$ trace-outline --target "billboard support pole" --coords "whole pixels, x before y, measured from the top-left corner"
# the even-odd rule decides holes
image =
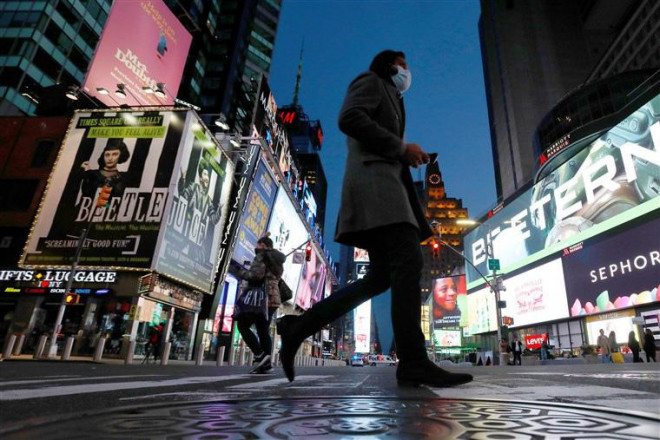
[[[51,354],[56,355],[57,345],[57,336],[60,331],[63,318],[66,307],[66,298],[72,287],[73,279],[74,279],[81,252],[88,234],[91,224],[91,218],[89,224],[81,232],[76,249],[67,281],[65,290],[60,303],[56,320],[54,324],[52,336],[51,335],[48,352],[49,357]]]

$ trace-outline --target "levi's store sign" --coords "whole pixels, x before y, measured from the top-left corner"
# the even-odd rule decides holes
[[[540,349],[542,345],[543,341],[548,341],[548,333],[542,334],[537,334],[525,336],[525,346],[530,349]]]

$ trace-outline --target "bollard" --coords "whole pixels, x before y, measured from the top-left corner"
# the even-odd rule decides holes
[[[22,351],[24,345],[25,339],[25,334],[20,334],[16,343],[14,347],[13,355],[20,355]]]
[[[231,350],[229,354],[229,359],[228,361],[230,366],[233,366],[235,363],[235,358],[236,350],[235,348],[230,346]]]
[[[201,343],[198,347],[197,351],[195,354],[195,366],[199,366],[203,365],[204,357],[204,347]]]
[[[218,347],[218,352],[216,362],[216,366],[222,366],[223,364],[225,350],[225,346],[220,346],[222,347]]]
[[[125,365],[130,365],[133,363],[135,350],[136,346],[136,341],[132,339],[129,343],[128,349],[125,360]]]
[[[37,348],[35,352],[33,357],[34,359],[38,359],[42,356],[48,337],[46,334],[42,334],[40,337]]]
[[[171,342],[168,342],[164,344],[163,349],[161,355],[161,364],[162,366],[166,366],[168,364],[169,356],[171,348]]]
[[[16,335],[12,333],[9,338],[7,345],[3,353],[3,360],[10,358],[16,341]]]
[[[68,336],[66,340],[65,346],[60,359],[64,361],[69,360],[75,339],[76,338],[72,336]]]
[[[104,348],[106,341],[106,337],[104,336],[100,337],[97,343],[93,357],[93,362],[98,362],[102,359]]]
[[[247,361],[246,365],[252,365],[254,358],[254,354],[250,351],[247,356]]]

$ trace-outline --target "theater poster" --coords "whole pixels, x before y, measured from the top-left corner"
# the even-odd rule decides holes
[[[214,136],[201,124],[194,113],[190,112],[185,122],[184,133],[170,184],[171,199],[167,217],[163,223],[154,270],[209,293],[212,285],[217,263],[219,247],[223,228],[229,208],[229,199],[234,171],[234,165],[220,147],[216,144]]]
[[[80,266],[150,269],[162,221],[166,218],[169,186],[182,139],[186,111],[162,110],[136,111],[93,111],[75,112],[51,176],[22,258],[22,264],[30,266],[70,267],[83,229],[88,231],[79,260]],[[96,207],[100,188],[109,188],[110,196],[107,207]]]

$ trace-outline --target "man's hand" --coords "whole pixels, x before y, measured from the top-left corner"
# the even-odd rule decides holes
[[[416,168],[423,164],[429,163],[430,159],[428,154],[424,152],[418,144],[414,143],[406,143],[405,146],[405,151],[402,157],[404,163],[408,165]]]

